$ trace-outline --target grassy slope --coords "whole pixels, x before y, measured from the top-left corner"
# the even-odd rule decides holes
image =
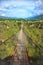
[[[37,44],[35,45],[41,45],[39,46],[43,47],[43,29],[39,29],[34,26],[35,27],[29,27],[28,23],[26,23],[24,22],[24,30],[28,37],[30,37],[32,40],[33,41],[29,40],[28,42],[28,46],[27,44],[28,48],[27,46],[28,54],[28,55],[32,57],[37,56],[41,55],[40,54],[40,49],[38,48],[36,48],[38,47],[31,43],[33,42]],[[19,23],[14,21],[16,20],[2,20],[1,18],[0,23],[0,45],[2,41],[7,39],[13,35],[15,35],[20,29],[20,23],[18,24]],[[15,44],[13,43],[15,43],[14,40],[15,39],[9,39],[9,40],[5,42],[5,44],[0,46],[0,58],[2,58],[2,59],[8,56],[13,54]],[[39,20],[36,22],[40,21],[43,21],[43,20]],[[37,25],[37,24],[38,23],[34,24]],[[7,28],[8,25],[9,28]],[[21,20],[23,21],[25,20]],[[18,21],[18,20],[17,19],[17,21]],[[32,22],[32,21],[31,20],[31,22]],[[31,42],[30,43],[30,41],[31,41]]]
[[[39,47],[43,48],[43,29],[36,28],[35,26],[33,27],[29,27],[29,25],[28,24],[24,22],[24,30],[28,37],[29,37],[33,40],[29,40],[28,43],[29,41],[27,49],[28,51],[28,55],[32,57],[33,56],[34,57],[35,56],[39,56],[41,51],[40,50],[38,47]],[[37,26],[37,23],[36,24]],[[33,25],[33,24],[32,23],[32,25]],[[30,43],[30,41],[31,41],[31,42]],[[36,44],[33,44],[34,43]],[[42,52],[42,54],[43,54],[43,53]]]
[[[31,59],[30,62],[31,65],[43,65],[43,28],[41,29],[38,28],[38,23],[41,21],[42,21],[42,27],[43,25],[43,19],[41,20],[33,21],[34,22],[38,22],[34,24],[36,25],[32,24],[32,28],[29,23],[25,22],[24,23],[24,30],[27,35],[27,36],[29,39],[28,38],[28,43],[27,47],[28,55]],[[31,22],[32,22],[32,21],[28,21]],[[34,44],[33,45],[33,43],[34,43]]]
[[[15,20],[7,20],[8,19],[0,20],[0,43],[1,45],[0,45],[0,58],[2,58],[2,59],[13,54],[13,51],[14,51],[14,46],[16,45],[14,43],[16,43],[14,42],[14,38],[13,39],[9,39],[11,37],[14,35],[20,30],[20,26],[19,26],[18,22],[15,22]],[[6,39],[7,41],[5,42],[5,44],[2,44],[2,42],[4,42]],[[7,39],[8,39],[8,40]]]

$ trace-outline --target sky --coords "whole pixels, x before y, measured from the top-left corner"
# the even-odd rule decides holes
[[[0,16],[7,17],[14,17],[15,19],[15,17],[19,18],[23,18],[32,17],[43,14],[43,0],[0,0]]]

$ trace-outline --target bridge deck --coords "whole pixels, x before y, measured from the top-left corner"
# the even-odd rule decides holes
[[[29,65],[28,57],[27,56],[26,49],[24,43],[21,43],[23,42],[19,40],[16,46],[15,52],[13,65]]]

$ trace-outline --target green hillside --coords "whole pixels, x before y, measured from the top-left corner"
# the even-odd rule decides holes
[[[39,21],[43,21],[43,20],[39,20],[38,22],[38,19],[35,23],[35,21],[31,22],[33,21],[29,22],[31,21],[25,22],[24,23],[24,28],[23,28],[25,33],[27,36],[28,41],[27,50],[28,56],[32,58],[30,59],[32,59],[30,63],[32,64],[30,65],[43,65],[43,22],[39,22]]]
[[[14,52],[15,48],[16,40],[17,42],[16,35],[20,30],[21,28],[21,24],[24,26],[22,28],[24,32],[27,36],[28,41],[27,48],[28,58],[29,56],[32,60],[30,61],[34,63],[31,63],[34,65],[35,64],[39,62],[41,63],[43,62],[39,61],[42,59],[43,59],[43,19],[32,20],[18,19],[1,19],[0,17],[0,58],[3,59],[9,56],[12,56]],[[36,61],[33,60],[36,59]],[[37,59],[41,59],[39,60]],[[39,64],[37,64],[37,65],[38,65]]]
[[[2,59],[8,56],[13,54],[15,44],[14,40],[15,38],[14,37],[16,34],[20,29],[20,23],[15,21],[14,19],[0,19],[0,58],[2,58]]]

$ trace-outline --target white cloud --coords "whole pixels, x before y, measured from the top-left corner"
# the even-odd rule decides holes
[[[39,10],[37,14],[43,14],[43,10]]]
[[[0,10],[3,10],[1,7]]]
[[[6,13],[5,15],[4,13],[0,15],[1,16],[6,16]]]
[[[34,10],[35,7],[33,6],[29,6],[27,7],[26,8],[26,9],[33,10]]]
[[[43,6],[42,6],[43,4],[42,4],[42,0],[36,0],[36,1],[23,1],[24,0],[20,1],[20,0],[13,0],[13,1],[12,0],[11,1],[5,1],[4,3],[1,4],[1,6],[0,6],[0,11],[1,13],[6,12],[6,14],[1,14],[1,16],[5,16],[6,15],[6,16],[10,16],[11,14],[12,16],[18,16],[21,15],[21,16],[32,16],[32,15],[39,15],[40,14],[43,13],[41,9],[43,9]],[[8,15],[9,12],[9,15]],[[1,11],[2,11],[2,12]]]
[[[2,7],[9,7],[10,5],[10,3],[6,2],[5,1],[3,5],[2,3]]]
[[[29,17],[30,17],[34,14],[31,13],[29,13]]]
[[[7,3],[6,2],[5,7],[9,7],[9,4]]]
[[[34,4],[35,3],[28,1],[30,2],[26,1],[12,1],[8,4],[16,7],[17,5],[18,7],[21,6],[28,6],[26,7],[30,6],[33,6]]]
[[[34,13],[36,15],[38,15],[43,14],[43,9],[39,10],[35,10]]]
[[[39,0],[39,4],[41,5],[42,4],[42,0]]]
[[[42,2],[42,0],[39,0],[35,2],[36,7],[37,6],[42,5],[43,0]]]
[[[4,8],[0,8],[0,10],[5,11],[7,10]]]
[[[28,14],[27,10],[21,9],[16,10],[14,12],[14,10],[10,12],[13,12],[13,15],[19,14],[17,15],[22,14],[23,15]]]

